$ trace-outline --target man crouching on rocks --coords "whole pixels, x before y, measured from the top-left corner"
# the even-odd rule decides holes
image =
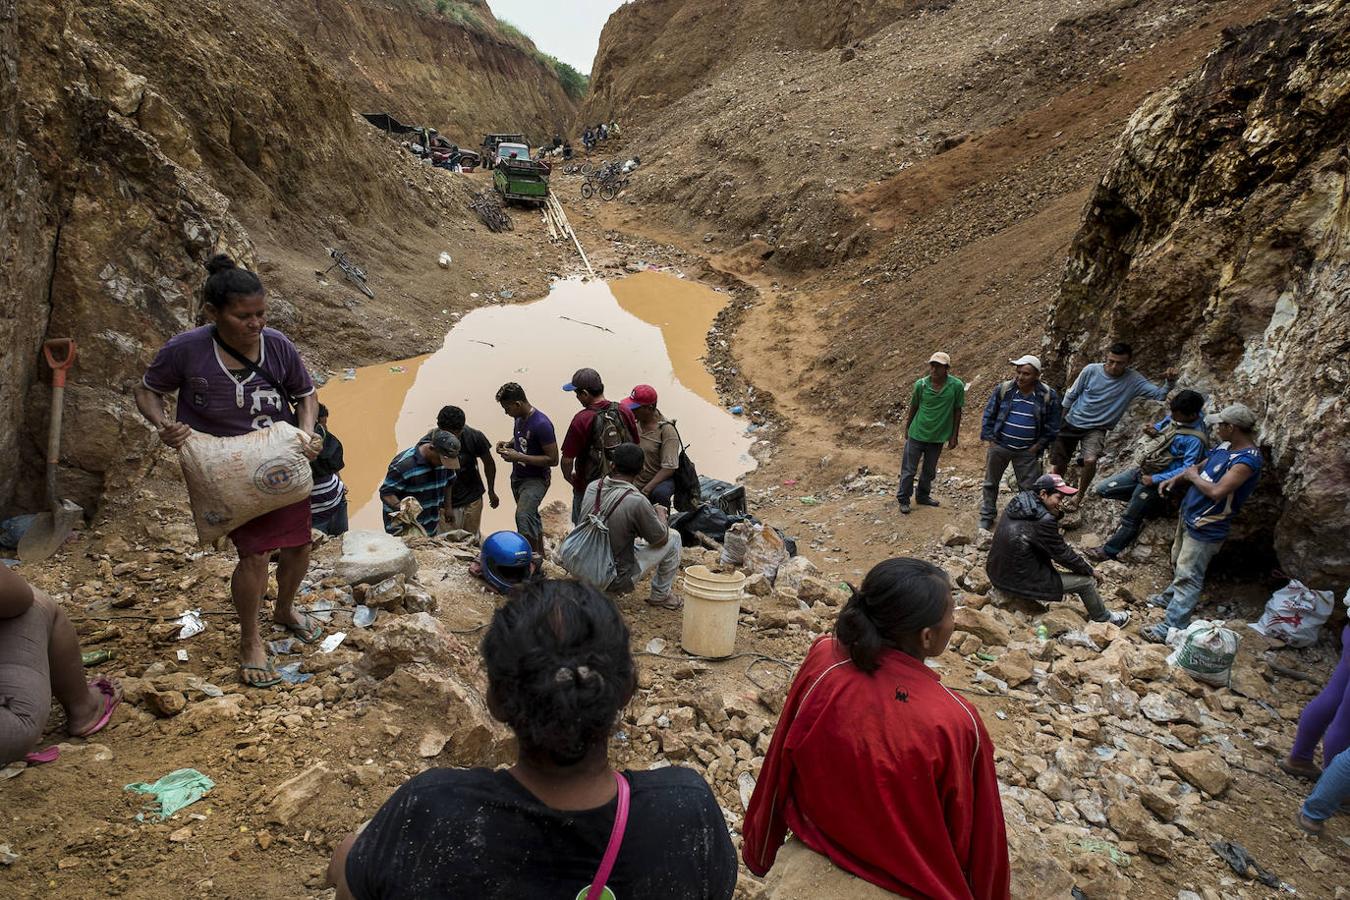
[[[1067,593],[1079,594],[1091,620],[1123,627],[1130,620],[1128,611],[1109,612],[1096,588],[1103,577],[1064,540],[1057,521],[1065,498],[1078,493],[1057,474],[1048,474],[1038,478],[1031,489],[1014,495],[998,522],[986,565],[990,583],[1005,593],[1042,602],[1058,601]],[[1071,574],[1062,573],[1054,566],[1056,562],[1068,569]]]
[[[314,436],[318,405],[314,385],[294,344],[281,332],[265,327],[267,310],[264,286],[253,272],[237,267],[230,258],[219,254],[207,263],[208,276],[202,293],[209,324],[177,335],[161,348],[135,391],[137,406],[168,447],[181,448],[194,430],[219,437],[241,436],[283,420]],[[293,602],[309,563],[311,518],[310,497],[301,500],[248,521],[228,534],[240,556],[231,579],[231,596],[240,621],[240,683],[253,687],[270,687],[281,681],[267,653],[259,630],[258,612],[268,581],[269,558],[278,551],[277,598],[272,620],[309,645],[322,639],[323,630],[319,622],[294,609]],[[304,449],[309,460],[316,459],[323,440],[317,438]],[[171,419],[166,398],[177,394],[175,413]]]

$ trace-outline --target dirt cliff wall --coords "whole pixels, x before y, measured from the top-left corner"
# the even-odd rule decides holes
[[[582,120],[638,119],[713,81],[717,74],[741,65],[742,53],[752,47],[780,50],[832,50],[869,35],[908,13],[939,4],[931,0],[737,0],[635,0],[618,8],[604,25],[591,74],[591,89],[582,110]]]
[[[50,382],[38,358],[45,337],[76,337],[82,351],[67,395],[60,492],[95,510],[110,474],[141,472],[156,459],[154,436],[134,412],[129,393],[155,349],[170,335],[198,323],[202,265],[212,252],[224,251],[262,272],[273,300],[271,318],[304,344],[311,364],[340,343],[349,355],[384,340],[379,357],[417,353],[418,313],[455,305],[453,285],[481,275],[464,263],[427,290],[415,280],[440,248],[472,243],[441,202],[443,192],[468,189],[446,174],[436,182],[358,117],[346,79],[339,78],[278,7],[263,0],[207,0],[189,5],[166,0],[0,0],[0,58],[7,71],[0,93],[0,232],[0,331],[6,360],[0,371],[0,474],[0,515],[41,505],[41,480]],[[326,288],[312,274],[326,246],[355,244],[370,253],[385,249],[380,299],[357,310],[341,286]],[[374,313],[392,323],[377,334],[359,318]],[[452,220],[455,244],[443,235]]]
[[[575,102],[564,91],[553,68],[521,45],[495,32],[496,23],[486,3],[474,7],[475,20],[484,24],[476,28],[441,14],[421,10],[409,2],[376,2],[372,0],[285,0],[278,6],[308,46],[342,81],[353,101],[365,112],[388,112],[402,121],[434,127],[467,146],[476,146],[484,133],[521,131],[537,141],[565,131],[576,114]]]
[[[1092,193],[1084,222],[1073,242],[1051,325],[1057,368],[1074,369],[1094,357],[1108,336],[1126,338],[1143,349],[1145,365],[1181,361],[1186,382],[1211,395],[1214,407],[1239,400],[1251,406],[1262,420],[1260,440],[1272,465],[1261,491],[1268,519],[1251,512],[1248,525],[1273,527],[1274,544],[1284,571],[1320,585],[1350,581],[1350,548],[1342,537],[1350,524],[1350,459],[1346,429],[1350,417],[1350,206],[1348,141],[1350,129],[1350,2],[1302,3],[1292,11],[1234,31],[1191,77],[1146,101],[1130,121],[1107,173]]]
[[[822,50],[840,47],[867,36],[905,14],[939,4],[927,0],[671,0],[635,0],[619,8],[604,26],[592,71],[591,90],[582,112],[582,120],[638,119],[712,81],[717,74],[741,65],[743,52],[752,47],[792,50]]]

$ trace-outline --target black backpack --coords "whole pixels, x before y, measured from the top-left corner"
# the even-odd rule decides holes
[[[687,454],[685,445],[674,421],[669,421],[676,432],[681,448],[678,460],[678,465],[672,478],[674,490],[672,501],[676,510],[681,512],[693,509],[702,501],[699,478],[696,468]]]
[[[587,473],[588,482],[608,475],[612,467],[610,455],[614,448],[623,443],[631,442],[631,437],[617,403],[611,401],[607,407],[596,411],[592,422],[588,453],[589,463]]]

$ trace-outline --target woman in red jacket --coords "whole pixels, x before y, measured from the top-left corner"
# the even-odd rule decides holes
[[[1009,867],[1004,824],[990,738],[974,707],[945,686],[923,660],[943,653],[953,631],[954,601],[948,575],[929,562],[897,557],[873,567],[840,614],[834,636],[822,636],[812,646],[793,683],[744,821],[743,857],[748,868],[761,877],[770,869],[789,829],[802,844],[844,870],[886,890],[914,900],[997,900],[1009,897]]]

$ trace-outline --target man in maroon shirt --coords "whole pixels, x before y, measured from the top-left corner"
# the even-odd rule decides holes
[[[582,498],[589,483],[607,474],[609,469],[608,452],[621,443],[640,443],[640,433],[633,412],[605,398],[602,378],[595,369],[583,368],[575,372],[571,381],[563,386],[563,390],[574,393],[582,408],[572,419],[561,448],[561,469],[563,477],[573,488],[572,521],[576,525],[582,518]]]

